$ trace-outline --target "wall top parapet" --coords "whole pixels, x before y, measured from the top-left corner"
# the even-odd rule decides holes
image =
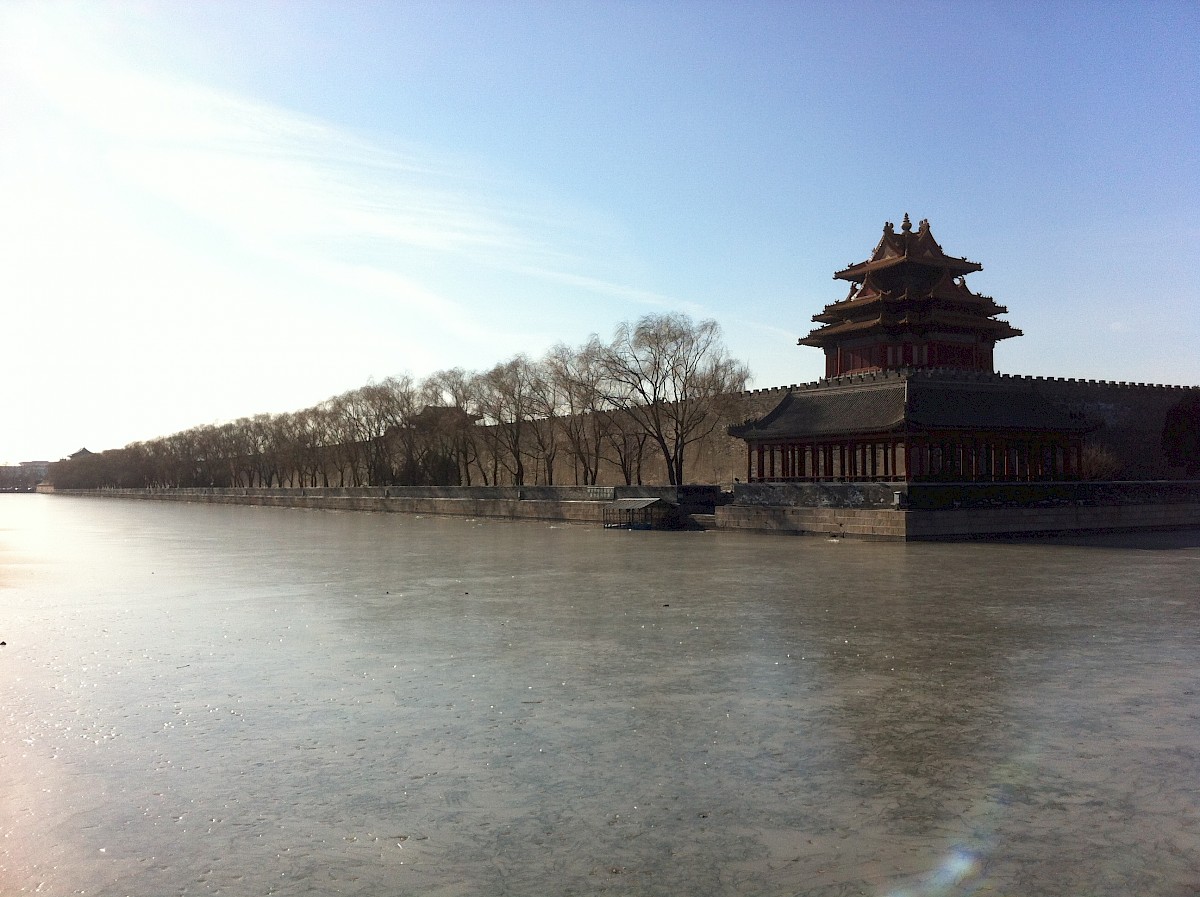
[[[767,387],[746,391],[744,395],[765,395],[790,391],[822,389],[857,384],[884,383],[913,379],[933,379],[958,382],[1005,383],[1061,383],[1082,384],[1121,389],[1142,389],[1187,391],[1200,390],[1200,385],[1162,384],[1144,382],[1100,380],[1082,378],[1011,374],[950,368],[910,368],[860,372],[787,386]]]

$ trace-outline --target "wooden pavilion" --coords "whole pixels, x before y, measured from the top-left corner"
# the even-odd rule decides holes
[[[833,278],[851,282],[847,298],[828,305],[812,319],[820,325],[798,343],[823,349],[826,357],[826,378],[863,371],[921,367],[944,367],[993,371],[993,348],[997,341],[1021,335],[1021,331],[996,317],[1008,311],[988,297],[973,293],[965,284],[965,275],[983,269],[979,263],[947,256],[933,237],[927,221],[921,221],[915,233],[906,213],[899,234],[889,221],[870,258],[835,273]]]
[[[888,222],[871,258],[835,273],[835,278],[852,282],[848,298],[829,305],[812,319],[820,325],[798,343],[824,349],[827,379],[792,390],[767,416],[729,430],[747,442],[747,481],[951,481],[1066,480],[1079,478],[1087,421],[1048,402],[1032,387],[1031,378],[1002,376],[993,372],[994,343],[1022,333],[997,317],[1007,309],[965,287],[964,275],[982,269],[978,263],[946,255],[923,220],[915,233],[906,214],[900,234]]]

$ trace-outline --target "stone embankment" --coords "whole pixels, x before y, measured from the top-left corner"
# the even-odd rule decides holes
[[[757,531],[844,536],[878,540],[939,541],[1027,535],[1181,529],[1200,529],[1200,481],[1147,481],[1139,482],[1023,483],[758,483],[736,485],[732,503],[715,509],[716,527]]]
[[[505,486],[474,486],[470,487],[218,488],[63,490],[54,494],[91,496],[147,500],[331,510],[397,512],[432,515],[550,521],[601,525],[604,521],[604,511],[616,499],[659,498],[678,506],[682,516],[711,514],[721,494],[717,486],[603,486],[599,487]]]
[[[658,498],[679,506],[681,523],[694,528],[819,535],[893,541],[942,541],[1026,535],[1200,528],[1200,481],[1158,481],[1154,482],[1039,483],[736,483],[732,496],[715,486],[511,487],[212,488],[204,489],[66,491],[56,494],[328,510],[371,511],[602,525],[606,511],[616,499]]]

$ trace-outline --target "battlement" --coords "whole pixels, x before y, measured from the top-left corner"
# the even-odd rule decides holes
[[[925,367],[909,367],[893,369],[858,372],[787,386],[767,387],[743,392],[747,396],[764,396],[791,391],[816,389],[878,382],[885,383],[917,378],[967,382],[989,382],[1010,384],[1024,382],[1034,384],[1074,384],[1128,390],[1169,390],[1181,393],[1200,389],[1200,386],[1124,381],[1116,381],[1034,375],[1026,375],[979,371],[955,368]]]

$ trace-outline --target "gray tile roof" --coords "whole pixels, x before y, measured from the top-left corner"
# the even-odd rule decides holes
[[[767,440],[800,436],[819,437],[858,433],[888,431],[902,427],[904,420],[906,382],[899,380],[893,383],[865,388],[833,386],[826,388],[790,392],[773,411],[738,434],[750,440]]]
[[[945,429],[1052,431],[1083,431],[1091,428],[1089,423],[1074,417],[1043,398],[1027,383],[988,376],[964,377],[951,371],[939,373],[923,370],[919,374],[908,371],[884,374],[867,382],[825,382],[789,392],[776,408],[761,419],[731,430],[732,434],[755,442],[914,430]]]

